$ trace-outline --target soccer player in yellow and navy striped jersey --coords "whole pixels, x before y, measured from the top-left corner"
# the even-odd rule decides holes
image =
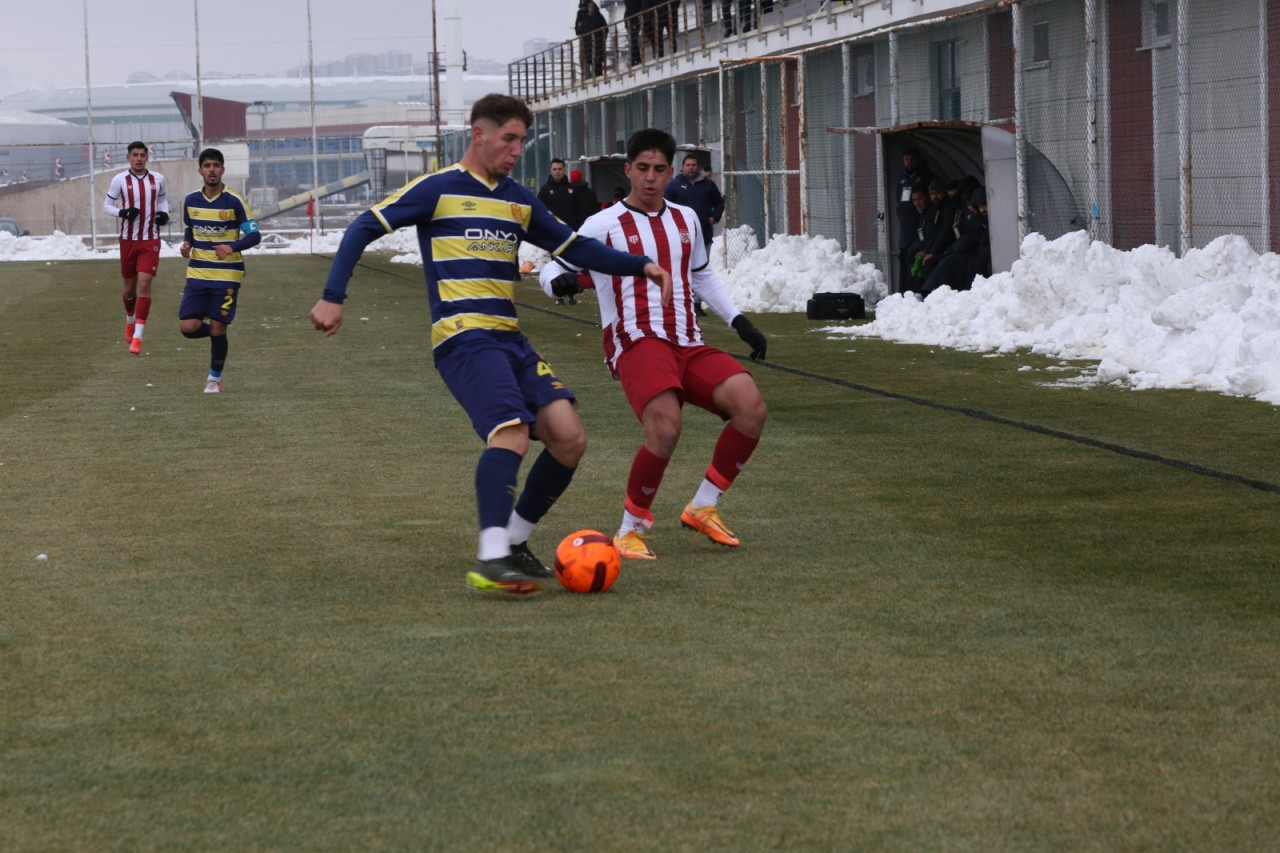
[[[187,195],[183,203],[184,241],[180,249],[182,256],[189,259],[186,284],[179,310],[180,330],[185,337],[194,339],[209,337],[211,349],[210,371],[205,383],[205,393],[220,393],[222,372],[228,352],[227,331],[235,316],[240,286],[246,272],[241,252],[260,243],[261,234],[245,200],[223,184],[224,157],[216,148],[202,150],[198,160],[203,188]]]
[[[347,284],[364,249],[376,239],[401,227],[417,227],[431,312],[433,356],[438,370],[486,446],[477,465],[475,481],[480,529],[477,563],[465,579],[478,591],[523,595],[539,592],[538,579],[552,576],[550,570],[531,553],[526,542],[537,524],[569,484],[586,447],[586,435],[575,409],[575,398],[520,332],[514,301],[519,243],[526,240],[578,266],[617,275],[649,277],[670,297],[671,275],[647,257],[616,251],[595,240],[579,237],[509,174],[521,154],[533,114],[515,97],[487,94],[472,106],[470,144],[459,164],[414,180],[356,219],[347,230],[329,272],[322,299],[311,310],[312,325],[332,336],[340,327]],[[528,474],[520,499],[515,498],[520,464],[529,447],[531,433],[545,445]]]

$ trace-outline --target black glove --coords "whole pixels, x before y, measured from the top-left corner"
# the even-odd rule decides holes
[[[765,359],[767,347],[767,339],[751,322],[745,315],[740,314],[732,321],[731,325],[737,332],[739,336],[751,349],[750,357],[753,361],[757,360],[761,361]]]
[[[159,226],[164,226],[168,224],[170,217],[168,213],[160,210],[155,217],[155,223]]]
[[[555,296],[559,298],[573,296],[584,291],[579,281],[576,273],[564,273],[552,279],[551,284],[552,291]]]
[[[133,207],[132,207],[119,210],[119,217],[128,221],[131,221],[140,215],[140,209]]]

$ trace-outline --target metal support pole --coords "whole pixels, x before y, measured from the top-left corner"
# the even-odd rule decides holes
[[[726,69],[722,62],[719,72],[720,114],[722,153],[721,164],[722,176],[737,165],[731,159],[732,146],[730,142],[728,117],[732,114],[732,87],[726,80]],[[725,237],[722,241],[722,262],[725,269],[729,269],[729,247],[728,230],[737,225],[737,191],[731,190],[722,180],[722,189],[727,197],[723,233]]]
[[[1189,110],[1190,106],[1189,66],[1190,56],[1188,12],[1189,0],[1178,0],[1177,9],[1178,37],[1177,42],[1178,111],[1179,163],[1179,196],[1180,208],[1179,239],[1180,255],[1185,255],[1192,245],[1192,202],[1191,193],[1192,159]]]
[[[801,234],[808,235],[809,205],[807,154],[805,83],[805,66],[810,53],[802,53],[796,63],[796,90],[799,121],[798,136],[799,154],[800,230]]]
[[[844,186],[845,224],[845,250],[852,254],[855,250],[855,231],[853,214],[855,202],[853,189],[855,185],[856,167],[854,160],[854,136],[845,133],[842,138],[844,171],[847,176]],[[852,81],[852,49],[850,43],[846,42],[841,45],[842,73],[842,81]],[[841,113],[842,127],[850,127],[852,123],[852,110],[851,97],[848,87],[841,89],[842,96]]]
[[[97,232],[96,225],[98,210],[96,202],[96,149],[94,138],[91,86],[88,13],[88,0],[83,0],[82,8],[84,28],[85,62],[85,90],[87,118],[87,130],[89,155],[89,170],[88,177],[90,204],[89,208],[91,249],[97,249]]]
[[[896,30],[889,33],[889,85],[890,107],[890,126],[896,128],[900,123],[899,86],[898,70],[899,54],[899,36]]]
[[[1089,198],[1088,223],[1088,233],[1091,240],[1099,239],[1099,148],[1100,142],[1098,129],[1097,102],[1098,97],[1097,74],[1098,53],[1097,48],[1097,0],[1086,0],[1085,9],[1086,39],[1085,43],[1087,150],[1087,174]],[[1020,170],[1024,170],[1022,153],[1020,149],[1019,156]]]
[[[1023,120],[1024,114],[1024,79],[1023,64],[1021,60],[1021,47],[1023,43],[1023,5],[1019,3],[1012,6],[1012,33],[1014,116],[1016,192],[1018,242],[1020,247],[1027,235],[1028,228],[1026,157],[1026,133]],[[1095,0],[1086,0],[1086,5],[1091,5]]]
[[[768,84],[766,71],[767,63],[760,63],[758,67],[762,109],[762,135],[761,168],[768,170],[770,162],[770,111],[767,106],[768,102],[767,88]],[[763,226],[764,234],[761,235],[762,245],[767,245],[772,229],[771,220],[771,205],[770,180],[767,174],[761,176],[763,195]]]
[[[1261,253],[1271,252],[1271,193],[1272,179],[1269,173],[1270,152],[1269,129],[1269,47],[1267,25],[1267,10],[1268,0],[1258,0],[1259,12],[1258,24],[1259,34],[1258,54],[1259,60],[1259,127],[1261,172],[1264,177],[1260,219],[1261,235],[1257,249]]]

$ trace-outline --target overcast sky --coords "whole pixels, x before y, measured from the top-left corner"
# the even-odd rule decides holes
[[[172,70],[195,71],[195,0],[87,0],[91,82],[95,85],[124,83],[131,72],[146,71],[161,76]],[[307,63],[307,0],[199,0],[200,62],[202,73],[271,73]],[[82,85],[85,79],[84,22],[85,0],[4,0],[0,20],[5,46],[0,52],[0,95],[27,88],[56,88]],[[432,50],[431,0],[311,0],[313,49],[316,62],[340,59],[350,54],[402,50],[421,60]],[[444,54],[445,11],[454,2],[461,12],[464,47],[470,57],[508,62],[523,55],[522,43],[540,37],[556,41],[571,37],[576,5],[572,0],[436,0],[436,14],[442,37],[439,49]]]

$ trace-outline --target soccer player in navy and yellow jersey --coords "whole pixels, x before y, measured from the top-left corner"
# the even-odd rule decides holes
[[[183,257],[189,258],[186,284],[179,309],[180,329],[185,337],[193,339],[209,337],[211,342],[211,364],[204,390],[206,394],[220,393],[222,372],[228,352],[227,331],[235,316],[239,291],[245,272],[242,251],[258,244],[262,236],[245,200],[223,184],[224,157],[216,148],[201,150],[198,161],[203,187],[187,195],[183,203],[184,240],[180,250]]]
[[[340,328],[347,283],[359,258],[369,243],[400,227],[417,226],[431,311],[433,358],[446,385],[471,418],[472,426],[486,445],[474,473],[479,519],[478,561],[465,580],[478,591],[525,595],[539,592],[538,579],[553,575],[529,550],[527,543],[533,529],[567,487],[586,449],[586,434],[576,412],[573,395],[521,333],[513,300],[520,242],[526,240],[574,264],[619,275],[649,277],[670,296],[671,276],[647,257],[615,251],[594,240],[578,237],[531,193],[508,176],[522,152],[533,115],[523,101],[491,93],[473,104],[470,144],[459,164],[414,180],[356,219],[347,230],[329,272],[323,295],[310,312],[313,326],[331,336]],[[529,448],[531,434],[545,444],[528,475],[518,501],[515,496],[520,465]]]

